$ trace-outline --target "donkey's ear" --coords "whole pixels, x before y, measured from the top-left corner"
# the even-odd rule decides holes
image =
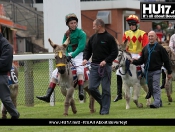
[[[127,38],[124,42],[124,46],[127,46],[128,42],[128,40]]]
[[[127,38],[121,45],[122,46],[120,46],[122,50],[126,50],[126,49],[128,46],[128,42],[129,42]]]
[[[52,42],[50,38],[48,40],[51,46],[55,49],[57,45]]]
[[[115,38],[115,41],[117,45],[119,45],[119,41]]]
[[[70,42],[70,38],[68,36],[66,40],[64,43],[64,45],[68,45]]]
[[[70,42],[70,38],[68,36],[66,40],[63,44],[63,47],[66,48],[67,48],[67,47]]]

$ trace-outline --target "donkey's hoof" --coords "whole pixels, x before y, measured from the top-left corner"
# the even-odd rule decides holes
[[[68,113],[65,113],[62,115],[67,116],[68,116]]]
[[[77,112],[78,111],[73,111],[73,114],[76,114]]]
[[[168,96],[168,101],[171,102],[172,102],[172,97],[170,96]]]
[[[143,104],[141,102],[138,106],[138,108],[143,108]]]
[[[92,114],[96,112],[96,110],[90,110],[91,115]]]

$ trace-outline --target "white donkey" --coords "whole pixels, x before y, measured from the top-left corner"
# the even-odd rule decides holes
[[[66,97],[64,105],[65,110],[64,111],[64,115],[66,116],[68,115],[68,111],[70,104],[72,108],[73,113],[76,114],[77,112],[76,107],[74,102],[73,105],[71,105],[74,100],[73,97],[74,89],[76,88],[75,81],[73,78],[73,76],[71,68],[71,65],[68,61],[67,63],[67,58],[65,54],[67,46],[68,46],[69,42],[69,37],[64,43],[63,45],[59,45],[55,44],[51,41],[51,39],[48,40],[53,48],[55,53],[55,58],[56,66],[60,75],[59,83],[61,87],[61,91],[64,96]],[[93,113],[95,112],[94,105],[95,100],[94,99],[90,94],[89,89],[88,91],[88,86],[89,82],[87,79],[84,83],[84,90],[88,93],[90,97],[89,104],[90,112]],[[86,79],[86,74],[85,77]]]
[[[138,99],[140,94],[141,86],[147,94],[148,90],[148,86],[146,85],[146,81],[144,77],[140,78],[138,78],[137,74],[137,70],[135,65],[132,64],[131,65],[129,60],[132,58],[130,53],[125,50],[126,48],[127,41],[125,41],[124,44],[118,45],[119,53],[116,59],[114,60],[112,68],[113,68],[113,72],[114,70],[115,72],[116,68],[119,68],[119,71],[121,75],[123,82],[123,89],[125,94],[126,104],[126,109],[130,109],[130,99],[131,97],[130,90],[131,92],[130,88],[133,87],[133,101],[139,109],[143,107],[143,104],[138,102]],[[149,106],[151,102],[151,99],[147,99],[147,101],[146,105]]]

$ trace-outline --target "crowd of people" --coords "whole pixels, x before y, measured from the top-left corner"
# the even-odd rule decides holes
[[[79,91],[79,99],[82,100],[84,99],[83,83],[84,83],[84,67],[91,58],[92,58],[91,64],[89,89],[91,94],[95,100],[99,103],[100,107],[99,115],[105,115],[110,113],[111,95],[111,67],[112,63],[118,55],[118,49],[117,44],[114,37],[106,30],[104,22],[102,19],[97,19],[93,21],[93,28],[95,32],[90,38],[86,45],[86,33],[81,29],[77,28],[78,22],[78,18],[73,12],[65,16],[65,22],[69,29],[65,32],[62,43],[69,37],[70,39],[70,43],[66,51],[67,61],[70,62],[70,61],[76,65],[82,65],[79,67],[77,67],[77,72]],[[175,38],[174,29],[172,23],[169,23],[169,26],[164,32],[159,24],[154,31],[150,31],[148,34],[144,31],[138,28],[139,18],[135,15],[130,15],[126,20],[128,23],[130,29],[124,33],[123,38],[124,42],[127,38],[129,42],[126,50],[131,54],[133,59],[130,62],[140,68],[145,68],[144,74],[146,73],[145,77],[147,78],[148,82],[149,92],[147,93],[147,97],[153,97],[154,101],[150,106],[150,108],[158,108],[162,106],[161,95],[159,90],[165,86],[159,87],[159,82],[161,75],[161,68],[163,64],[168,72],[168,78],[172,78],[171,73],[170,61],[168,55],[166,51],[162,46],[157,43],[157,36],[162,42],[166,34],[170,35],[170,46],[175,52]],[[13,118],[19,118],[19,112],[16,110],[11,102],[9,95],[8,86],[6,85],[7,79],[6,74],[9,69],[10,71],[10,65],[6,68],[1,67],[0,73],[1,80],[5,80],[0,82],[1,89],[0,96],[1,100]],[[57,68],[53,71],[51,80],[49,86],[47,90],[46,95],[42,96],[37,96],[37,98],[41,100],[46,102],[50,102],[50,97],[55,88],[56,84],[59,84],[59,79],[60,75]],[[116,102],[122,99],[122,80],[121,75],[117,72],[117,95],[113,102]],[[10,52],[5,55],[6,51],[0,51],[1,59],[3,56],[10,59],[9,65],[12,61],[11,48],[0,33],[0,39],[3,39],[2,43],[8,46],[6,46]],[[98,88],[101,83],[102,87],[102,93],[100,93]],[[104,70],[103,75],[99,75],[99,70]],[[133,36],[137,40],[133,42]],[[3,95],[7,94],[7,96]]]

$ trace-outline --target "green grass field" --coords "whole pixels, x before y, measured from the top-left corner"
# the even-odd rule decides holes
[[[111,101],[110,115],[99,115],[99,106],[96,101],[95,104],[96,113],[90,114],[88,106],[89,101],[88,100],[84,103],[80,103],[78,100],[77,89],[75,93],[76,106],[78,112],[74,115],[69,108],[69,116],[67,117],[63,116],[64,108],[64,97],[60,93],[59,87],[56,88],[56,101],[55,106],[50,106],[49,103],[45,103],[39,100],[34,97],[34,107],[27,107],[25,104],[25,87],[24,83],[25,77],[25,71],[23,68],[19,68],[19,83],[20,87],[19,88],[18,104],[18,109],[20,113],[20,118],[56,118],[54,119],[63,118],[67,118],[65,119],[74,118],[86,119],[88,118],[92,119],[101,118],[111,118],[115,119],[128,118],[142,118],[140,119],[149,118],[154,118],[158,119],[162,118],[166,119],[171,118],[175,118],[174,86],[173,87],[173,102],[169,104],[164,89],[162,89],[162,95],[163,107],[156,109],[151,109],[146,107],[146,100],[144,99],[146,94],[142,90],[140,95],[139,102],[143,103],[144,107],[142,108],[137,108],[133,102],[130,102],[131,108],[128,110],[125,109],[125,101],[124,99],[117,102],[113,102],[113,100],[116,95],[116,76],[113,72],[111,91],[112,94]],[[1,126],[0,132],[40,132],[78,132],[76,131],[85,132],[117,132],[115,131],[122,132],[151,132],[149,131],[158,132],[175,132],[175,127],[171,126],[131,126],[34,126]],[[42,62],[44,63],[39,63],[34,65],[33,69],[34,85],[34,96],[41,95],[45,94],[49,81],[48,77],[49,75],[48,70],[48,66],[47,62]],[[10,118],[9,114],[7,118]]]

